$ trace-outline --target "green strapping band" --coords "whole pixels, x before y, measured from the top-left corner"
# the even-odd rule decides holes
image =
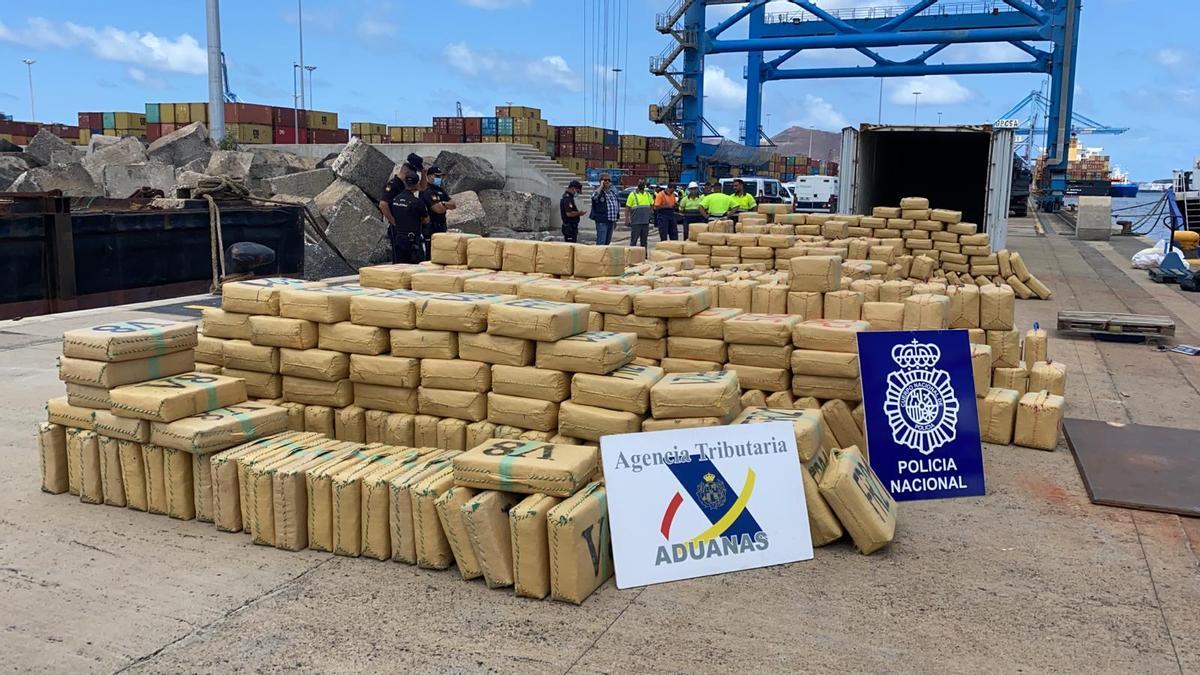
[[[238,421],[247,438],[256,438],[256,430],[252,420],[244,413],[235,412],[231,410],[233,418]]]
[[[216,387],[216,383],[207,383],[189,382],[206,391],[207,399],[207,406],[206,411],[214,410],[220,407]]]
[[[606,493],[599,496],[602,524],[600,536],[600,570],[601,578],[606,579],[611,574],[607,562],[609,557],[604,555],[604,551],[610,547],[611,533],[611,520],[608,516],[607,505],[607,498]]]
[[[165,338],[163,336],[163,329],[159,328],[148,328],[146,329],[154,340],[155,344],[155,353],[161,354],[165,352],[166,348]]]
[[[160,373],[159,356],[152,356],[148,358],[148,373],[149,379],[159,379]]]
[[[500,461],[498,470],[500,486],[500,490],[505,491],[511,486],[512,478],[512,465],[517,458],[521,457],[536,448],[539,444],[531,441],[526,443],[518,449],[504,456]]]

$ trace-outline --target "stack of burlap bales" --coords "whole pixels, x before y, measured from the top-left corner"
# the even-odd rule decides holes
[[[182,519],[212,520],[212,490],[206,457],[247,440],[276,433],[286,428],[286,411],[276,406],[248,401],[243,380],[194,371],[195,325],[142,319],[65,332],[59,372],[69,395],[47,402],[48,422],[41,425],[39,434],[43,490],[53,493],[71,492],[87,503],[127,507]]]
[[[887,280],[906,279],[922,282],[938,279],[951,286],[1009,284],[1020,298],[1050,298],[1052,292],[1030,272],[1020,254],[1006,250],[992,251],[988,234],[978,233],[976,224],[961,222],[961,212],[931,208],[926,198],[905,198],[899,207],[876,207],[870,216],[835,214],[786,214],[780,205],[761,205],[758,212],[739,214],[737,222],[724,220],[692,225],[689,242],[671,241],[658,243],[651,259],[662,260],[673,254],[684,255],[700,267],[720,268],[737,265],[744,269],[787,270],[792,257],[836,255],[869,275]]]

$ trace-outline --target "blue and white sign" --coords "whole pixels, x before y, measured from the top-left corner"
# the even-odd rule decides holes
[[[968,332],[964,330],[912,331],[860,332],[858,344],[870,465],[895,499],[901,501],[985,495],[982,452]]]

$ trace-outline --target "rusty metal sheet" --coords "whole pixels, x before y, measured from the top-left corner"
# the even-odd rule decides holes
[[[1092,503],[1200,517],[1200,431],[1131,424],[1124,424],[1069,418],[1064,421],[1064,433]]]

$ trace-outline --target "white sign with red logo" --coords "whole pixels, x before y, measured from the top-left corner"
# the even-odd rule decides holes
[[[624,588],[811,559],[813,552],[800,464],[792,425],[783,421],[759,424],[685,429],[601,437],[601,451],[607,491],[617,587]]]

